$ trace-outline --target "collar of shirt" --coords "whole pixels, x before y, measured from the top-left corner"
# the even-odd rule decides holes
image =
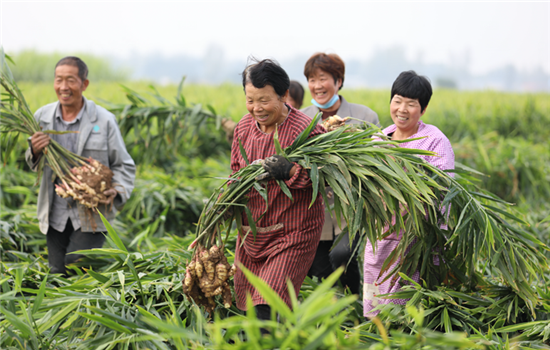
[[[62,117],[62,108],[60,103],[59,103],[56,110],[55,114],[55,118],[59,121],[61,121],[63,124],[68,125],[74,124],[80,121],[84,112],[86,108],[86,103],[83,104],[83,106],[77,115],[77,117],[73,120],[69,122],[65,121]]]
[[[418,123],[418,129],[416,133],[408,137],[407,139],[419,137],[418,135],[426,125],[423,121],[419,120]],[[392,125],[384,129],[383,132],[386,135],[388,135],[396,131],[397,127],[395,124]]]

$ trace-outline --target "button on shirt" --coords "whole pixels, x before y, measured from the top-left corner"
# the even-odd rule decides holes
[[[52,228],[60,232],[64,231],[69,217],[75,231],[81,228],[81,224],[76,203],[72,198],[62,198],[55,193],[52,205],[49,215],[49,223]],[[53,128],[57,131],[80,131],[80,122],[83,114],[86,108],[86,103],[82,108],[75,119],[69,122],[63,120],[62,116],[61,105],[59,104],[56,110]],[[58,135],[52,134],[50,137],[71,152],[76,153],[77,151],[78,133],[69,133],[67,134]],[[59,177],[55,181],[56,184],[61,184]]]

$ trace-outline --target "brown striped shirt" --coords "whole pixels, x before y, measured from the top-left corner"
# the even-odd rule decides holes
[[[324,220],[324,206],[319,196],[312,207],[308,209],[313,194],[311,182],[307,170],[296,164],[297,168],[295,175],[285,182],[292,194],[293,202],[286,196],[274,180],[267,181],[268,197],[268,207],[265,216],[266,202],[256,190],[252,189],[248,195],[248,206],[259,230],[255,239],[251,232],[243,239],[245,232],[241,232],[237,244],[235,261],[241,264],[268,283],[290,307],[291,303],[286,284],[287,279],[291,280],[297,294],[312,263],[320,237],[321,230]],[[246,166],[239,149],[240,140],[250,162],[276,154],[272,135],[262,132],[254,118],[247,113],[236,126],[232,147],[231,166],[233,173]],[[278,128],[279,142],[283,148],[290,146],[297,137],[311,122],[311,118],[287,105],[290,111],[288,117]],[[247,292],[251,295],[254,305],[267,303],[249,283],[239,268],[235,275],[235,288],[238,308],[245,310]],[[326,132],[318,124],[309,137]],[[242,215],[243,231],[247,231],[248,221],[246,215]]]

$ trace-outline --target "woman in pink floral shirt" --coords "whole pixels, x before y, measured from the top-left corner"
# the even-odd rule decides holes
[[[441,170],[454,169],[454,153],[450,142],[446,136],[435,126],[423,123],[420,119],[425,112],[432,94],[431,85],[427,78],[418,75],[413,71],[407,71],[401,73],[393,84],[391,92],[390,113],[394,124],[384,129],[383,132],[394,140],[403,140],[424,137],[425,138],[400,144],[400,147],[419,149],[435,152],[438,156],[419,156]],[[393,303],[403,305],[408,301],[404,299],[381,299],[378,295],[398,292],[400,288],[400,279],[394,280],[390,278],[381,283],[386,276],[387,272],[392,270],[399,261],[395,262],[379,277],[383,263],[393,250],[398,246],[400,237],[395,233],[376,243],[376,254],[374,254],[371,242],[366,242],[364,261],[364,284],[363,288],[364,316],[369,317],[374,316],[379,313],[370,311],[380,304]],[[414,281],[419,281],[419,272],[417,270],[411,277]]]

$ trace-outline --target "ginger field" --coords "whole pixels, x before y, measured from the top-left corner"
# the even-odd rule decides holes
[[[280,321],[263,324],[232,306],[229,310],[219,304],[213,318],[182,296],[182,283],[191,252],[186,249],[193,240],[195,225],[207,198],[229,173],[230,146],[213,118],[204,121],[194,129],[167,141],[156,119],[146,120],[123,135],[138,167],[134,193],[113,224],[103,249],[88,251],[85,272],[75,266],[71,277],[49,276],[45,238],[38,230],[36,215],[37,186],[35,174],[30,172],[22,157],[26,144],[22,136],[14,154],[5,160],[0,175],[0,349],[444,349],[550,349],[550,270],[540,276],[530,287],[538,299],[534,306],[495,275],[490,259],[480,262],[476,272],[481,276],[475,286],[444,284],[432,290],[420,284],[404,287],[411,300],[406,307],[388,305],[376,320],[363,319],[361,299],[334,285],[337,275],[324,282],[307,278],[300,292],[296,307],[290,311],[261,281],[250,276],[252,282],[281,316]],[[471,92],[436,89],[423,120],[440,128],[452,142],[457,162],[472,170],[465,178],[513,205],[499,207],[504,216],[518,218],[510,221],[511,227],[521,227],[549,247],[550,239],[550,94],[512,94],[489,91]],[[235,85],[208,86],[183,84],[182,94],[188,106],[200,105],[209,114],[208,104],[220,116],[238,121],[246,112],[243,87]],[[343,89],[340,93],[350,102],[367,105],[378,113],[382,127],[392,124],[389,114],[389,90]],[[92,82],[84,95],[105,107],[130,103],[120,84]],[[51,84],[19,83],[32,110],[57,99]],[[123,85],[150,99],[152,107],[162,103],[149,94],[152,90],[147,82],[129,82]],[[174,102],[178,85],[156,86],[156,95]],[[232,263],[236,238],[233,232],[226,247],[226,254]],[[271,334],[265,338],[260,335],[259,326],[270,326]],[[310,96],[306,93],[304,106],[309,105]],[[539,266],[548,266],[548,262],[538,261]],[[541,251],[550,260],[550,251]],[[147,151],[155,145],[160,151]]]
[[[536,205],[542,209],[547,206],[550,195],[550,176],[547,170],[550,162],[550,96],[546,94],[518,94],[489,91],[473,91],[435,90],[427,111],[422,118],[424,122],[435,125],[443,131],[452,142],[457,161],[472,167],[489,176],[482,179],[487,189],[512,202],[521,205],[528,202]],[[243,89],[237,85],[206,86],[184,84],[182,92],[188,102],[205,105],[211,105],[219,115],[238,121],[246,112]],[[389,91],[360,89],[342,89],[341,94],[349,101],[366,105],[378,113],[382,127],[390,125],[391,121],[389,114]],[[119,84],[100,82],[89,86],[86,92],[86,96],[96,101],[108,101],[114,103],[128,103],[124,91]],[[32,110],[57,99],[50,84],[36,84],[22,83],[20,85]],[[150,84],[145,82],[131,82],[123,85],[135,91],[146,94],[150,90]],[[168,98],[175,96],[177,91],[177,85],[155,86],[161,96]],[[310,105],[311,96],[307,90],[303,107]]]

